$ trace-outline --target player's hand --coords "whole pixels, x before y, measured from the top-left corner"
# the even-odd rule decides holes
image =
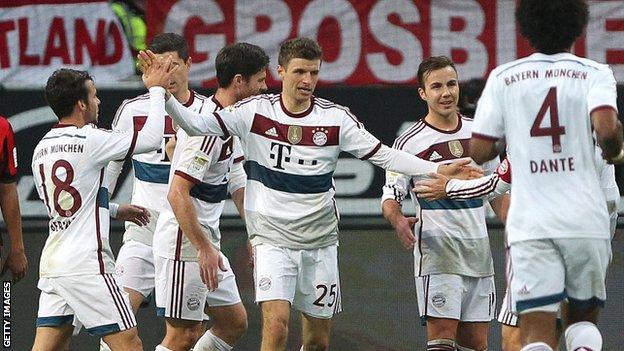
[[[146,51],[141,51],[139,54],[140,60],[142,60],[143,73],[142,78],[144,84],[148,89],[155,86],[160,86],[166,89],[168,87],[172,74],[180,67],[176,65],[172,65],[172,57],[168,55],[165,59],[156,57],[150,50]]]
[[[9,253],[7,259],[2,268],[0,275],[4,275],[6,270],[10,270],[12,274],[12,279],[13,283],[15,283],[22,279],[25,275],[28,268],[28,261],[23,247],[19,248],[12,248]]]
[[[413,232],[414,225],[418,222],[418,218],[411,217],[399,216],[393,225],[397,235],[397,237],[405,249],[413,249],[416,242],[417,241]]]
[[[461,159],[448,164],[438,166],[438,173],[453,179],[475,179],[483,176],[483,171],[477,167],[467,166],[473,161],[470,159]]]
[[[415,187],[411,190],[416,193],[417,197],[432,201],[447,198],[446,190],[446,186],[449,180],[449,178],[443,175],[436,173],[431,173],[427,175],[431,178],[429,179],[421,180],[415,183]]]
[[[149,211],[145,208],[140,206],[129,204],[124,204],[119,206],[116,219],[124,221],[129,221],[141,226],[147,225],[150,221],[150,215]]]
[[[200,270],[200,274],[202,281],[207,287],[209,291],[213,291],[217,289],[218,285],[218,272],[219,268],[223,272],[227,271],[218,250],[209,243],[206,243],[203,247],[198,250],[198,262]]]

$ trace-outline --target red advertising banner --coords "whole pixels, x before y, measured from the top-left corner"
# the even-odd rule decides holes
[[[108,2],[89,0],[84,1],[25,0],[0,2],[0,83],[11,86],[44,84],[48,76],[57,68],[66,67],[90,71],[99,83],[116,82],[125,79],[134,74],[133,59],[121,25],[112,11]]]
[[[210,88],[216,85],[214,59],[219,49],[227,44],[239,41],[254,43],[264,48],[271,58],[269,84],[273,86],[278,85],[276,70],[278,49],[281,42],[289,38],[304,36],[318,40],[324,51],[324,60],[321,72],[321,83],[328,84],[368,85],[373,84],[415,84],[418,63],[424,58],[433,55],[448,55],[456,62],[461,80],[485,76],[496,66],[531,53],[531,48],[518,32],[514,18],[515,1],[511,0],[424,0],[420,1],[392,0],[162,0],[148,4],[147,19],[150,37],[161,32],[180,32],[189,42],[192,60],[191,81]],[[618,80],[624,80],[624,1],[589,1],[591,16],[586,35],[575,44],[573,51],[579,55],[610,64]]]

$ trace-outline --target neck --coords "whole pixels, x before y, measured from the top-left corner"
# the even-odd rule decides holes
[[[439,129],[447,131],[455,129],[457,126],[459,117],[458,113],[453,113],[448,116],[444,116],[430,110],[426,117],[425,116],[425,121],[431,125]]]
[[[77,127],[77,128],[81,128],[87,124],[87,122],[82,117],[78,115],[72,114],[72,115],[59,119],[59,124],[64,124],[73,125]]]
[[[215,99],[224,107],[230,106],[238,101],[237,94],[232,90],[234,89],[226,88],[218,88],[214,95]]]
[[[295,114],[300,113],[306,111],[310,107],[311,103],[311,99],[299,100],[289,96],[286,94],[282,93],[281,96],[284,106],[289,112]]]
[[[175,93],[174,96],[180,103],[185,104],[189,101],[191,95],[191,93],[187,86],[186,88]]]

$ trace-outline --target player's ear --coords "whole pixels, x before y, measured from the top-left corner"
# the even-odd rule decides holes
[[[426,100],[426,94],[424,90],[424,89],[419,87],[418,90],[418,92],[422,100]]]
[[[242,75],[241,74],[237,74],[233,77],[232,82],[238,86],[242,85],[244,83],[244,79]]]
[[[286,70],[285,67],[282,66],[278,64],[277,68],[277,72],[280,77],[283,78]]]
[[[190,70],[192,62],[192,58],[189,56],[185,64],[186,64],[186,65],[188,69],[189,70]]]
[[[78,100],[78,106],[80,109],[81,110],[86,110],[87,106],[87,104],[82,100]]]

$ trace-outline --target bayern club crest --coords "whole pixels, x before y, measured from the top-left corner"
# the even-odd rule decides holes
[[[313,134],[312,139],[313,143],[318,146],[322,146],[326,144],[328,140],[328,139],[327,135],[329,131],[327,129],[323,128],[318,128],[320,129],[314,129],[312,130]]]
[[[461,157],[464,153],[464,149],[459,140],[453,140],[448,142],[448,146],[450,151],[453,156],[457,157]]]
[[[288,127],[288,132],[287,137],[290,143],[293,144],[298,144],[302,139],[302,127],[300,126],[296,126],[292,125]]]

